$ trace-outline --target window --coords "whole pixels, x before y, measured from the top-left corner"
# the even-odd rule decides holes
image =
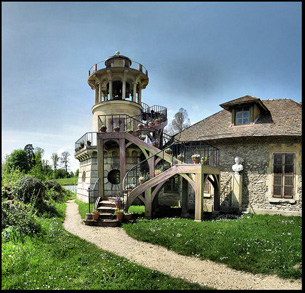
[[[280,198],[293,198],[294,190],[294,153],[277,153],[273,155],[273,197]]]
[[[108,174],[107,178],[109,182],[115,185],[120,184],[120,170],[114,169],[112,170],[108,173]]]
[[[250,124],[250,107],[238,107],[237,109],[236,107],[236,112],[235,125],[239,125]]]

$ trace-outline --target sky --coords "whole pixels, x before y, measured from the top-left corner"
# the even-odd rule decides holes
[[[262,100],[273,99],[292,99],[301,103],[301,42],[302,2],[296,2],[89,2],[2,2],[2,160],[15,149],[22,149],[28,144],[44,149],[44,159],[51,163],[51,154],[67,151],[71,154],[69,170],[74,172],[80,165],[74,157],[74,143],[84,134],[93,130],[91,109],[94,103],[94,92],[87,83],[89,70],[92,65],[104,60],[118,51],[125,56],[144,65],[148,72],[149,84],[142,92],[142,101],[151,106],[156,105],[167,107],[169,122],[180,108],[184,108],[193,124],[221,110],[220,104],[247,95],[254,96]]]

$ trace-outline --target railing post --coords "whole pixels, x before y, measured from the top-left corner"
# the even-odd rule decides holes
[[[90,186],[88,189],[88,200],[89,212],[90,214]]]

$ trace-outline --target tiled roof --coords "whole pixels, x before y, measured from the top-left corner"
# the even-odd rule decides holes
[[[268,110],[259,98],[258,98],[248,95],[245,96],[219,105],[226,110],[230,110],[232,106],[253,103],[257,104],[264,112],[268,112]]]
[[[275,99],[273,100],[258,100],[271,112],[264,113],[260,115],[254,124],[236,126],[232,126],[231,120],[232,122],[231,112],[224,110],[218,112],[196,123],[175,136],[175,138],[181,141],[188,141],[207,140],[238,137],[250,137],[273,136],[302,136],[302,104],[289,99]]]

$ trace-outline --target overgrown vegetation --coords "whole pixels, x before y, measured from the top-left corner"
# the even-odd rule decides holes
[[[31,176],[27,175],[2,188],[2,290],[37,290],[41,289],[54,290],[135,290],[205,290],[210,288],[205,287],[176,278],[171,277],[162,273],[145,268],[131,262],[126,259],[104,251],[78,237],[71,234],[64,229],[62,225],[65,213],[65,202],[71,194],[67,192],[55,181],[42,182]],[[23,187],[25,192],[20,192]]]
[[[76,196],[66,190],[54,179],[43,180],[32,175],[27,169],[20,170],[20,167],[12,168],[6,165],[7,169],[2,172],[1,204],[2,208],[1,234],[2,238],[2,290],[37,290],[41,289],[54,290],[179,290],[205,290],[210,288],[205,287],[176,278],[142,267],[123,258],[99,249],[94,245],[71,234],[64,229],[62,225],[65,214],[66,200]],[[82,213],[87,211],[88,205],[84,204]]]
[[[54,180],[46,181],[44,182],[30,175],[24,175],[22,172],[11,170],[11,178],[15,180],[3,185],[1,189],[1,213],[2,219],[1,226],[3,239],[9,241],[17,237],[23,238],[26,235],[32,235],[41,232],[41,227],[39,221],[40,216],[47,218],[50,218],[58,216],[58,212],[54,206],[57,203],[63,203],[71,196],[70,192],[66,190]]]
[[[229,220],[225,219],[201,222],[199,223],[189,219],[171,218],[150,220],[140,219],[135,224],[124,224],[123,227],[128,234],[138,240],[152,243],[163,246],[180,254],[198,257],[202,259],[209,259],[213,261],[226,264],[232,268],[253,273],[271,274],[275,274],[283,278],[301,278],[302,274],[302,221],[301,217],[289,217],[277,215],[272,216],[268,215],[244,215],[243,217]]]

